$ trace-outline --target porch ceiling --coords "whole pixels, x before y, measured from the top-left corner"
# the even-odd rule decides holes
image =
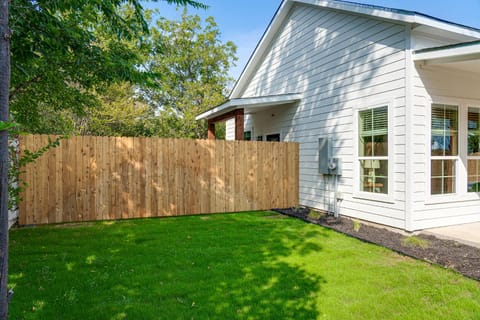
[[[197,116],[196,120],[206,119],[210,119],[215,118],[232,111],[238,109],[244,109],[244,114],[250,114],[254,113],[273,107],[286,104],[295,102],[300,101],[301,97],[300,94],[293,93],[291,94],[286,94],[267,96],[255,97],[232,99]]]
[[[458,70],[471,72],[480,73],[480,41],[473,41],[464,43],[425,49],[415,51],[413,55],[413,60],[421,63],[424,65],[441,66],[456,69]]]

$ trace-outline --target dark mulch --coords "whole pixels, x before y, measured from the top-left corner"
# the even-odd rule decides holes
[[[323,214],[309,214],[311,209],[305,208],[289,208],[287,209],[276,209],[276,211],[286,215],[298,218],[311,223],[318,224],[364,241],[382,246],[393,250],[404,255],[419,259],[458,271],[460,273],[470,278],[480,280],[480,249],[450,240],[439,239],[433,236],[420,234],[413,237],[409,237],[380,227],[376,227],[360,223],[351,219],[341,217],[337,219]]]

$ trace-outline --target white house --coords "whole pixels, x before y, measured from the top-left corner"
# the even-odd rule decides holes
[[[414,12],[333,0],[284,0],[275,15],[235,86],[227,102],[200,115],[197,119],[209,119],[209,135],[214,138],[214,123],[235,117],[235,129],[229,120],[228,131],[238,139],[295,141],[300,143],[300,200],[302,205],[329,210],[336,195],[341,214],[411,231],[433,227],[480,221],[480,30]],[[319,172],[319,138],[329,137],[332,146],[331,157],[340,159],[341,173],[338,180],[337,192],[333,192],[333,177]]]

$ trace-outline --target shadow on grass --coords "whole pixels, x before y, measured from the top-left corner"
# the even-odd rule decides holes
[[[285,223],[278,223],[274,222],[259,230],[250,229],[246,234],[250,233],[251,245],[247,246],[238,246],[232,250],[231,261],[236,264],[237,270],[232,276],[218,282],[215,290],[209,300],[214,306],[215,314],[219,316],[229,314],[237,318],[260,319],[315,319],[320,315],[316,307],[317,297],[321,290],[321,286],[324,281],[322,277],[310,275],[302,266],[302,262],[300,258],[322,250],[318,244],[309,240],[312,237],[325,236],[325,233],[304,230],[304,228],[287,228]],[[258,231],[262,232],[261,236],[252,234]]]
[[[206,220],[201,217],[184,217],[171,219],[130,221],[107,225],[98,224],[80,228],[42,228],[13,232],[11,273],[23,276],[10,278],[17,288],[11,309],[11,319],[45,319],[49,318],[76,319],[245,319],[311,319],[320,317],[316,304],[324,279],[308,271],[305,259],[321,251],[321,238],[328,235],[323,229],[317,228],[313,232],[310,226],[293,219],[265,219],[266,213],[215,215]]]

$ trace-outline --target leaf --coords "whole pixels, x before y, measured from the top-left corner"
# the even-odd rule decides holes
[[[14,122],[5,122],[0,120],[0,131],[1,131],[9,130],[14,128],[19,125],[18,124]]]
[[[11,53],[14,61],[11,69],[10,110],[13,117],[27,132],[45,134],[60,134],[74,132],[77,118],[85,115],[86,111],[101,104],[96,93],[114,84],[125,82],[142,86],[148,83],[153,83],[153,75],[145,68],[141,67],[149,53],[149,11],[144,9],[140,0],[109,0],[43,1],[18,0],[10,2],[10,26],[14,36],[11,40]],[[204,7],[200,2],[189,0],[168,0],[168,3]]]

